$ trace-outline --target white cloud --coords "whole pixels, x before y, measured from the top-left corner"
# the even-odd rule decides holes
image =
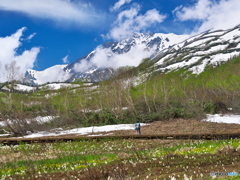
[[[131,8],[120,12],[112,26],[112,28],[106,36],[102,35],[103,38],[107,38],[111,39],[120,40],[131,36],[134,32],[138,32],[145,31],[152,26],[157,23],[161,23],[167,16],[161,14],[155,9],[148,10],[145,14],[140,14],[140,7],[138,4],[134,4]],[[74,70],[78,72],[83,72],[88,70],[93,67],[117,68],[123,66],[138,66],[142,60],[142,59],[150,57],[156,49],[152,48],[151,51],[146,51],[143,47],[139,46],[132,47],[130,51],[126,53],[122,54],[114,54],[110,48],[104,48],[100,46],[96,48],[94,56],[90,60],[84,59],[80,63],[75,65]],[[115,4],[113,9],[117,10],[123,5],[132,1],[125,1],[127,0],[122,1],[120,0]]]
[[[125,4],[127,4],[131,2],[133,0],[119,0],[119,1],[115,3],[113,7],[110,8],[110,11],[116,11],[117,10]]]
[[[67,23],[73,23],[77,25],[94,25],[96,21],[100,21],[103,17],[103,13],[97,13],[96,9],[89,3],[84,3],[81,1],[59,0],[5,0],[1,0],[0,3],[0,10],[12,11],[19,12],[29,15],[31,17],[36,17],[42,19],[48,19],[58,23],[64,22],[63,25],[65,26],[67,21]]]
[[[49,68],[44,70],[45,71],[35,71],[34,76],[36,77],[37,81],[36,83],[39,84],[44,84],[48,82],[63,82],[67,80],[71,77],[71,74],[64,71],[63,68],[67,66],[65,65],[56,65]]]
[[[200,25],[196,27],[196,28],[193,33],[198,33],[211,29],[215,30],[220,29],[226,29],[231,28],[236,25],[240,24],[240,21],[238,17],[240,17],[240,1],[238,0],[222,0],[218,2],[214,1],[206,0],[198,0],[197,3],[192,6],[186,7],[180,6],[182,7],[178,7],[173,11],[176,15],[178,20],[182,21],[193,20],[200,20]]]
[[[140,8],[141,7],[137,6],[121,12],[121,13],[118,14],[117,20],[113,23],[113,27],[110,31],[107,36],[109,38],[117,39],[117,40],[125,38],[132,35],[134,31],[135,32],[138,32],[143,31],[150,27],[156,23],[160,23],[167,17],[164,15],[162,15],[155,9],[148,10],[145,14],[141,15],[139,14]]]
[[[31,40],[36,34],[37,33],[33,33],[27,37],[27,40]]]
[[[23,74],[25,73],[27,69],[32,68],[33,68],[35,62],[38,54],[40,52],[40,48],[38,47],[34,47],[29,50],[24,51],[20,54],[17,53],[18,48],[21,46],[21,38],[23,34],[24,30],[26,30],[26,28],[21,28],[15,33],[10,36],[4,37],[0,37],[0,65],[1,63],[0,70],[1,74],[0,75],[0,82],[2,82],[6,81],[5,75],[4,74],[5,68],[4,68],[6,64],[10,64],[12,61],[16,61],[16,65],[21,68],[20,69],[20,73]]]
[[[132,47],[130,51],[126,53],[122,54],[114,54],[110,48],[105,48],[105,49],[100,46],[95,50],[95,52],[94,56],[90,61],[85,59],[80,61],[80,63],[75,65],[74,70],[78,72],[82,72],[86,71],[90,68],[95,67],[116,68],[123,66],[138,66],[142,60],[142,59],[147,58],[151,56],[155,50],[155,48],[151,48],[151,50],[149,51],[142,49],[145,47],[137,46]]]
[[[208,0],[199,0],[194,6],[186,7],[181,6],[176,8],[176,9],[173,11],[177,13],[176,14],[179,20],[183,21],[191,19],[192,20],[203,20],[207,18],[211,13],[212,7],[214,4],[214,3]]]
[[[69,63],[68,57],[70,56],[67,55],[63,58],[62,59],[63,63]]]
[[[29,50],[25,50],[21,55],[17,56],[14,57],[16,58],[14,58],[21,69],[22,73],[25,73],[27,69],[35,67],[34,66],[34,64],[36,60],[37,56],[40,51],[40,48],[36,47],[34,47]]]

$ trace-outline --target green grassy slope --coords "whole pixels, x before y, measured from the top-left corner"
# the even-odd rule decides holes
[[[0,109],[1,114],[0,118],[2,121],[8,119],[16,119],[12,127],[7,128],[11,131],[16,130],[15,134],[22,134],[27,131],[33,131],[37,128],[39,130],[60,127],[66,128],[80,126],[102,125],[106,124],[129,123],[133,123],[138,119],[144,122],[149,122],[174,118],[197,118],[202,119],[206,113],[221,113],[229,112],[229,108],[232,109],[231,113],[240,113],[240,57],[237,57],[215,68],[209,67],[202,73],[198,75],[194,75],[184,69],[170,72],[164,74],[155,72],[145,77],[146,81],[141,80],[145,71],[153,72],[152,63],[147,59],[143,61],[139,67],[135,68],[129,68],[117,78],[96,84],[95,86],[74,88],[66,88],[54,91],[48,90],[42,90],[31,93],[16,93],[10,94],[7,92],[0,92],[0,100],[1,104]],[[26,119],[31,119],[37,116],[57,116],[58,118],[54,121],[43,124],[30,124],[24,123]],[[138,86],[133,86],[137,80],[141,82]]]

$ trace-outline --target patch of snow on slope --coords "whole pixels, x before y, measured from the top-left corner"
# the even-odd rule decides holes
[[[172,64],[164,68],[161,68],[159,69],[163,71],[168,70],[173,70],[182,68],[190,65],[195,63],[199,61],[200,58],[201,60],[201,57],[192,57],[190,60],[186,61],[184,61]]]
[[[43,117],[39,116],[35,118],[34,121],[36,121],[41,124],[43,124],[47,122],[49,122],[58,117],[54,116],[45,116]]]
[[[43,124],[47,122],[49,122],[55,119],[56,118],[58,117],[56,116],[47,116],[41,117],[43,116],[38,116],[38,117],[31,119],[26,119],[25,122],[29,124],[33,122],[34,121],[40,123],[38,124]],[[0,126],[4,127],[8,126],[7,125],[5,121],[0,121]],[[8,123],[11,124],[12,124],[13,121],[9,119],[7,119]]]
[[[221,123],[229,123],[240,124],[240,115],[228,115],[216,114],[212,115],[208,114],[207,117],[207,119],[202,120],[205,121],[212,122]]]
[[[193,74],[199,74],[203,72],[205,68],[208,63],[208,60],[203,60],[201,64],[193,67],[188,69],[190,70],[188,71],[192,71]]]
[[[189,35],[180,35],[182,36],[174,34],[173,33],[167,34],[156,33],[155,35],[155,39],[158,36],[162,38],[164,40],[165,40],[164,42],[165,48],[169,48],[168,47],[182,42],[188,38],[189,38]],[[168,41],[166,41],[166,39],[170,40]]]
[[[189,45],[186,46],[186,48],[197,47],[195,46],[201,47],[201,45],[205,45],[206,42],[215,38],[216,37],[209,37],[207,38],[203,38],[205,39],[198,40],[194,42],[189,44]]]
[[[217,46],[211,47],[209,50],[205,51],[199,51],[194,54],[196,55],[204,55],[212,53],[217,51],[226,49],[228,46],[229,45],[219,45]]]
[[[196,41],[196,39],[201,38],[199,37],[203,36],[203,34],[199,34],[188,38],[187,40],[186,38],[186,42],[190,43],[194,41]],[[185,42],[184,41],[184,43],[185,43]]]
[[[68,135],[76,134],[77,135],[84,135],[94,133],[102,132],[106,132],[122,130],[132,130],[134,129],[134,125],[132,124],[119,124],[117,125],[113,125],[97,126],[93,127],[79,128],[68,130],[61,131],[59,130],[55,132],[43,132],[35,133],[28,135],[22,137],[27,138],[32,138],[36,137],[51,136]],[[145,124],[141,123],[141,126],[148,125],[146,124]]]
[[[211,56],[211,64],[215,65],[215,64],[219,62],[224,61],[224,62],[230,60],[232,58],[240,55],[240,52],[231,52],[233,53],[224,54],[220,53],[222,54],[219,54]]]
[[[221,62],[225,62],[229,60],[235,56],[236,56],[240,55],[240,53],[238,52],[230,52],[232,53],[222,54],[224,53],[214,55],[209,58],[205,59],[201,62],[201,64],[195,66],[189,69],[194,74],[199,74],[203,72],[205,68],[208,64],[217,65]]]
[[[53,90],[57,90],[62,88],[75,87],[80,87],[80,85],[76,84],[62,83],[50,83],[52,84],[47,84],[47,85],[40,87],[42,88],[47,87],[49,89]]]
[[[15,88],[16,90],[21,91],[27,91],[27,92],[36,90],[36,87],[32,87],[24,85],[18,84],[17,85]]]
[[[220,39],[227,41],[233,39],[235,38],[233,37],[237,37],[240,36],[240,31],[238,29],[234,29],[236,30],[231,31],[220,37]]]
[[[96,50],[92,51],[91,54],[90,52],[86,58],[87,59],[89,59],[93,54],[94,56],[95,51]]]
[[[210,46],[216,44],[220,43],[219,44],[225,43],[224,42],[224,41],[218,38],[219,39],[216,39],[212,41],[208,44]]]
[[[155,65],[160,65],[164,63],[165,61],[165,60],[169,59],[173,57],[173,54],[168,54],[162,58],[157,62],[156,61]]]
[[[91,74],[98,70],[98,68],[94,68],[90,70],[85,72],[85,73],[90,74]]]
[[[225,31],[218,31],[216,32],[211,32],[207,35],[212,36],[218,36],[223,35]]]
[[[0,121],[0,126],[6,126],[6,123],[4,121]]]

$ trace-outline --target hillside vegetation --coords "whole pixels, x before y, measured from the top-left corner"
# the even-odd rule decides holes
[[[151,63],[148,58],[136,68],[128,68],[116,78],[89,86],[80,83],[80,87],[68,87],[57,90],[52,90],[45,88],[30,93],[14,92],[0,92],[0,99],[1,103],[0,112],[1,121],[7,123],[7,131],[11,131],[16,135],[22,135],[27,133],[27,131],[45,130],[60,127],[66,128],[80,126],[103,125],[107,124],[132,123],[138,119],[142,122],[152,122],[158,120],[165,120],[175,118],[193,118],[202,119],[206,113],[224,113],[231,110],[231,114],[240,112],[240,56],[214,68],[209,66],[202,74],[194,75],[183,69],[166,73],[155,73]],[[58,117],[53,120],[45,123],[39,123],[31,120],[38,116],[53,116]],[[146,73],[146,68],[152,73]]]

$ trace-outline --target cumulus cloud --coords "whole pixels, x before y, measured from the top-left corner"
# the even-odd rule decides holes
[[[134,31],[135,32],[138,32],[143,31],[155,24],[157,23],[161,23],[166,17],[166,16],[161,14],[155,9],[148,10],[145,14],[139,14],[140,8],[141,7],[137,6],[123,11],[118,14],[117,20],[113,23],[113,27],[110,31],[107,36],[108,38],[112,38],[117,40],[125,38],[132,35]]]
[[[239,12],[240,5],[240,1],[238,0],[221,0],[217,2],[218,1],[203,0],[199,0],[192,6],[184,7],[182,6],[178,7],[174,10],[174,14],[175,14],[178,20],[183,21],[192,20],[196,20],[200,21],[200,25],[196,27],[196,28],[193,33],[198,33],[211,29],[215,30],[220,29],[226,29],[231,28],[236,25],[240,24],[240,20],[236,17],[240,17],[240,10]]]
[[[19,47],[22,45],[21,38],[23,35],[24,30],[26,30],[26,28],[21,28],[15,33],[10,36],[4,37],[0,37],[0,65],[1,63],[0,70],[1,74],[0,75],[0,82],[2,82],[6,81],[5,72],[5,68],[4,68],[6,64],[10,64],[13,61],[17,62],[16,63],[16,67],[17,65],[20,69],[19,74],[24,74],[28,68],[33,68],[35,62],[38,54],[40,52],[40,48],[38,47],[34,47],[29,50],[24,51],[20,54],[17,52]]]
[[[194,20],[203,20],[207,18],[211,13],[212,7],[214,4],[215,3],[208,0],[200,0],[193,6],[189,7],[185,7],[181,6],[176,8],[174,11],[179,19],[179,20],[183,21],[191,19]]]
[[[42,19],[48,19],[58,23],[64,22],[63,24],[65,27],[67,21],[69,23],[71,22],[77,25],[94,25],[96,21],[101,21],[99,20],[103,17],[102,13],[98,13],[94,7],[89,3],[84,3],[81,1],[59,0],[16,0],[1,0],[0,3],[0,10],[13,11],[23,13],[31,17],[36,17]]]
[[[67,66],[65,65],[56,65],[49,68],[44,70],[45,71],[35,71],[35,76],[38,81],[36,82],[39,84],[44,84],[48,82],[63,82],[67,80],[71,77],[71,74],[64,71],[63,68]]]
[[[160,12],[155,9],[151,9],[147,11],[143,14],[140,14],[141,7],[137,4],[135,4],[129,8],[118,13],[116,20],[113,22],[112,27],[107,35],[103,36],[105,38],[119,40],[130,37],[136,32],[146,31],[154,25],[160,23],[164,21],[167,16],[160,14]],[[136,45],[130,49],[127,53],[121,54],[116,54],[112,52],[111,48],[104,48],[101,46],[97,47],[94,53],[94,55],[90,60],[86,59],[81,60],[81,62],[75,65],[74,70],[78,72],[84,72],[88,70],[93,67],[116,68],[123,66],[138,66],[142,60],[142,59],[150,57],[156,49],[153,48],[149,51],[140,46]],[[117,10],[125,4],[130,3],[132,0],[119,0],[112,8],[112,10]]]
[[[95,53],[92,59],[90,60],[85,59],[80,62],[80,63],[75,65],[74,70],[78,72],[82,72],[86,71],[90,68],[95,67],[114,68],[116,68],[124,66],[137,66],[141,63],[142,59],[147,58],[151,56],[155,50],[155,48],[151,48],[151,50],[144,50],[143,47],[139,46],[132,47],[130,51],[126,53],[122,54],[114,54],[110,48],[102,48],[100,45],[95,51]]]
[[[117,10],[125,4],[127,4],[131,2],[133,0],[119,0],[119,1],[115,3],[113,7],[110,8],[110,11],[116,11]]]

